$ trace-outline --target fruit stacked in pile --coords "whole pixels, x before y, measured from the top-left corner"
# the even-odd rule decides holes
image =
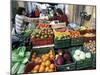
[[[97,36],[93,33],[86,33],[82,36],[85,37],[94,37]]]
[[[33,34],[32,32],[32,37],[36,39],[45,39],[49,37],[53,37],[53,32],[52,28],[41,28],[43,29],[38,29],[34,30]]]
[[[65,30],[63,31],[64,30],[60,31],[62,30],[58,31],[54,30],[55,39],[58,40],[65,39],[69,38],[70,33],[66,30],[65,32]]]
[[[72,38],[76,38],[80,37],[80,32],[78,31],[70,31],[70,37]]]
[[[92,41],[90,40],[89,42],[85,42],[84,45],[85,49],[86,48],[93,53],[96,53],[96,41]]]
[[[71,56],[69,52],[65,52],[61,49],[58,49],[58,52],[55,57],[57,58],[55,58],[56,60],[56,64],[58,65],[69,64],[73,62]]]
[[[42,72],[51,72],[55,71],[55,65],[53,61],[53,53],[51,49],[50,52],[45,54],[40,57],[35,54],[37,53],[33,53],[31,60],[36,63],[40,63],[36,65],[35,65],[32,70],[31,72],[33,73]]]
[[[39,23],[36,28],[38,29],[45,28],[49,28],[49,25],[44,23]]]

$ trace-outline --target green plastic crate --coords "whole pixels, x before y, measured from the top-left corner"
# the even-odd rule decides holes
[[[70,71],[75,70],[75,63],[73,63],[69,64],[61,65],[57,66],[57,71]]]
[[[92,67],[92,58],[88,59],[86,59],[81,61],[77,61],[76,64],[76,68],[77,70],[84,69],[90,67]]]
[[[70,39],[66,39],[62,40],[54,40],[55,48],[61,48],[70,47]]]
[[[83,39],[81,38],[71,38],[71,46],[83,45]]]
[[[73,59],[72,57],[72,60],[73,62],[69,64],[58,65],[57,66],[56,61],[55,59],[55,63],[57,67],[57,69],[56,67],[57,71],[70,71],[75,70],[75,65],[76,63]],[[66,51],[70,53],[69,50],[67,49],[63,49],[64,52],[66,52]],[[56,51],[57,51],[57,50],[56,49]],[[55,54],[56,54],[56,53],[55,52]],[[71,55],[72,54],[70,54],[70,55]]]
[[[93,57],[92,61],[94,62],[92,62],[93,66],[92,64],[93,68],[96,68],[96,53],[91,55],[93,55]]]
[[[44,48],[36,48],[32,49],[31,54],[29,60],[30,62],[31,60],[33,51],[34,53],[35,51],[37,55],[40,56],[44,54],[49,53],[51,49],[54,53],[54,51],[52,47],[46,47]]]
[[[91,53],[92,57],[92,67],[95,68],[96,68],[96,53]],[[85,47],[84,46],[84,51],[89,52],[91,52]]]
[[[84,60],[78,61],[77,62],[73,57],[74,60],[75,61],[76,61],[76,68],[78,70],[84,69],[90,67],[92,67],[92,56],[91,58],[87,58]],[[81,45],[80,47],[76,47],[70,48],[70,51],[72,55],[72,57],[76,49],[79,49],[83,51],[83,47]]]

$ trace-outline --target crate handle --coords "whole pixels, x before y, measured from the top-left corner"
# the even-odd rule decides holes
[[[71,68],[69,66],[65,68],[68,70]]]

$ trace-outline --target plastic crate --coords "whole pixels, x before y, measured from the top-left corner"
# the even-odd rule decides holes
[[[57,71],[70,71],[75,70],[75,63],[73,63],[69,64],[61,65],[57,66]]]
[[[50,38],[40,39],[32,38],[32,45],[35,46],[40,46],[44,45],[53,44],[53,37],[48,37]]]
[[[54,51],[52,47],[50,48],[51,47],[46,47],[44,48],[36,48],[32,49],[31,54],[29,61],[31,61],[32,55],[34,51],[38,56],[40,56],[44,54],[49,53],[50,50],[53,50],[54,53]]]
[[[58,23],[50,26],[54,29],[62,28],[66,28],[66,23]]]
[[[71,46],[83,45],[83,38],[71,38]]]
[[[93,68],[96,68],[96,53],[91,55],[93,55],[93,57],[92,61],[94,62],[92,62],[93,66],[92,64]]]
[[[80,30],[81,35],[82,34],[89,33],[96,33],[96,30],[95,29],[92,29],[88,30]]]
[[[55,60],[55,63],[57,67],[56,69],[57,69],[57,71],[72,71],[72,70],[75,70],[75,64],[77,63],[74,61],[73,58],[72,58],[72,63],[68,64],[65,63],[63,65],[58,65],[56,64],[56,60]],[[67,52],[70,53],[68,49],[63,49],[64,52]],[[56,52],[55,53],[56,54]],[[70,54],[70,55],[72,55]],[[57,50],[56,51],[57,51]],[[72,57],[72,56],[71,56]]]
[[[92,57],[91,58],[87,58],[84,60],[78,61],[77,62],[73,57],[74,61],[76,61],[76,68],[78,70],[84,69],[90,67],[92,67]],[[74,47],[70,49],[70,51],[72,55],[72,57],[75,51],[75,49],[79,49],[85,52],[86,52],[88,51],[84,51],[82,46],[78,47]]]
[[[89,42],[91,40],[96,40],[96,37],[83,37],[83,41],[85,42]]]
[[[76,68],[77,70],[84,69],[90,67],[92,67],[92,58],[88,59],[86,58],[85,60],[79,61],[76,62]]]
[[[36,63],[31,61],[32,55],[34,51],[38,57],[39,55],[39,57],[42,56],[42,55],[50,52],[50,50],[52,50],[54,54],[54,51],[52,47],[47,47],[45,48],[35,48],[31,51],[31,55],[30,56],[29,61],[26,65],[24,73],[26,74],[27,73],[33,74],[31,71],[35,65],[39,64],[41,63]],[[54,57],[53,60],[51,62],[55,64],[54,61]],[[56,72],[56,68],[55,66],[55,70]]]
[[[95,68],[96,68],[96,53],[91,53],[92,57],[92,67]],[[85,47],[84,47],[84,51],[91,52]]]
[[[70,39],[66,39],[62,40],[54,40],[55,48],[61,48],[70,47]]]

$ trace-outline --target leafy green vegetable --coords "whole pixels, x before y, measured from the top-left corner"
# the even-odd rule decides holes
[[[17,73],[18,74],[25,72],[24,71],[25,65],[23,64],[21,64],[19,69]]]
[[[22,46],[18,54],[20,57],[24,57],[24,54],[26,50],[26,47],[24,46]]]
[[[18,62],[14,64],[14,67],[13,65],[11,72],[12,70],[12,74],[14,74],[18,71],[20,64],[20,62]]]

